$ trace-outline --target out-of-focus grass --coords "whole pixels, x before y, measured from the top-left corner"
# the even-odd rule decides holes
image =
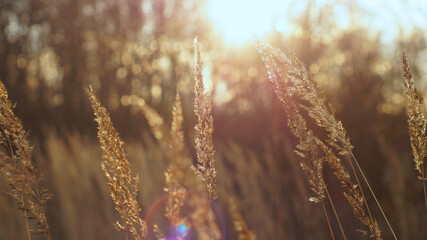
[[[216,143],[216,151],[218,178],[218,203],[224,216],[224,224],[226,228],[223,233],[226,239],[236,239],[228,213],[229,198],[234,197],[239,209],[249,226],[257,235],[258,239],[328,239],[328,234],[326,224],[317,206],[308,201],[309,194],[303,174],[298,165],[291,139],[277,144],[270,139],[259,139],[259,147],[256,151],[230,140]],[[105,177],[100,166],[101,151],[95,139],[73,132],[62,138],[53,131],[47,131],[44,144],[35,143],[35,159],[44,178],[43,182],[53,191],[54,198],[47,203],[47,215],[53,239],[124,239],[124,234],[114,231],[112,224],[118,217],[107,188]],[[379,191],[379,197],[385,208],[390,213],[393,224],[397,224],[397,233],[407,237],[401,239],[423,239],[426,233],[423,226],[427,218],[418,210],[418,194],[416,189],[408,188],[409,181],[402,181],[399,186],[389,179],[389,175],[409,176],[411,168],[397,167],[396,159],[390,159],[390,166],[383,169],[387,178],[381,179],[371,178],[372,183],[397,191]],[[140,139],[126,141],[126,150],[133,171],[138,172],[141,178],[139,199],[145,216],[154,202],[162,196],[165,185],[163,174],[169,163],[169,147],[155,140],[147,131],[141,135]],[[0,239],[25,239],[25,226],[20,213],[6,196],[0,195]],[[354,229],[355,224],[350,209],[346,208],[345,200],[340,195],[339,185],[335,183],[331,174],[326,172],[325,177],[330,183],[331,194],[337,197],[336,204],[349,238],[354,239],[363,239]],[[378,136],[379,147],[388,154],[393,145]],[[5,189],[4,183],[0,182],[1,189]],[[33,239],[43,239],[42,235]],[[407,188],[403,193],[401,188]]]
[[[244,149],[234,142],[218,144],[216,155],[217,159],[219,204],[224,217],[226,228],[224,235],[233,240],[232,228],[227,216],[229,198],[234,197],[237,201],[239,209],[251,228],[259,235],[260,239],[301,235],[307,237],[312,234],[303,232],[303,228],[312,229],[316,236],[322,233],[320,221],[316,212],[310,212],[311,206],[307,201],[302,201],[307,198],[305,187],[297,167],[293,166],[294,171],[283,174],[282,169],[277,167],[275,158],[265,142],[265,152],[257,154],[249,149]],[[125,237],[113,229],[112,222],[118,218],[108,191],[105,178],[100,166],[100,150],[95,140],[76,133],[70,133],[65,139],[48,130],[44,145],[35,144],[35,158],[46,183],[55,195],[48,203],[46,208],[53,239],[121,239]],[[168,165],[168,146],[163,146],[147,134],[142,134],[141,141],[126,142],[128,156],[134,171],[140,174],[141,180],[139,201],[143,207],[145,216],[151,205],[164,194],[164,172]],[[25,229],[21,214],[7,197],[2,195],[0,199],[1,204],[0,213],[0,235],[5,239],[20,239],[25,237]],[[42,235],[34,239],[43,239]]]

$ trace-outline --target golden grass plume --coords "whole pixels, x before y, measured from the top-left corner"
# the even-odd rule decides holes
[[[344,196],[345,195],[357,219],[364,224],[367,230],[361,232],[365,232],[372,238],[381,239],[381,232],[378,226],[377,221],[371,214],[356,172],[353,166],[354,161],[378,205],[393,235],[395,235],[373,192],[352,152],[353,147],[341,122],[336,120],[333,109],[327,102],[322,91],[314,81],[304,65],[299,59],[292,54],[285,54],[280,50],[267,45],[257,43],[258,51],[267,69],[269,78],[275,87],[275,91],[282,103],[288,115],[288,124],[294,135],[298,138],[300,142],[297,147],[300,156],[310,159],[311,156],[305,153],[313,153],[313,148],[321,150],[324,157],[334,171],[338,179],[345,188]],[[328,134],[324,141],[319,140],[310,129],[307,129],[304,119],[299,112],[300,109],[304,110],[313,121],[320,127],[325,130]],[[350,175],[343,167],[340,160],[335,154],[330,147],[334,148],[340,156],[348,160],[357,183],[355,185],[350,179]],[[309,146],[307,143],[317,144],[317,147]],[[310,176],[308,175],[310,184],[313,186]],[[320,182],[314,182],[317,186],[321,184]],[[322,158],[315,155],[315,159]],[[304,138],[309,138],[310,141],[304,140]],[[308,137],[299,136],[302,134]]]
[[[213,139],[212,135],[213,131],[213,121],[211,113],[212,107],[212,102],[210,94],[205,92],[204,82],[202,73],[203,67],[203,61],[200,52],[196,37],[194,41],[195,57],[195,63],[194,78],[195,82],[194,91],[195,96],[194,111],[198,120],[195,129],[195,144],[197,155],[197,167],[193,168],[197,174],[201,177],[205,185],[207,193],[210,199],[216,199],[216,173],[214,155]]]
[[[415,167],[418,173],[418,179],[422,180],[423,182],[424,195],[426,207],[427,209],[427,201],[426,182],[424,167],[424,163],[427,156],[427,121],[423,111],[423,98],[417,91],[410,69],[406,53],[402,51],[403,73],[404,80],[403,83],[406,90],[407,108],[409,134],[412,151],[414,159]]]
[[[102,106],[96,97],[92,88],[88,88],[87,93],[95,116],[95,120],[98,124],[98,137],[103,153],[101,166],[107,178],[110,194],[115,204],[115,208],[119,213],[122,221],[114,223],[117,230],[123,230],[128,232],[132,235],[134,239],[141,240],[145,238],[147,229],[145,221],[140,216],[141,210],[136,199],[138,191],[138,185],[139,179],[138,175],[132,178],[130,165],[124,150],[124,145],[113,125],[106,109]]]
[[[6,182],[10,187],[10,191],[5,193],[10,197],[16,201],[18,208],[23,211],[26,223],[28,239],[31,239],[30,232],[37,234],[48,233],[48,239],[50,239],[49,228],[44,210],[45,204],[52,196],[46,188],[41,188],[39,185],[42,178],[38,173],[36,168],[31,160],[32,147],[30,145],[28,139],[28,135],[24,129],[22,123],[13,112],[14,106],[8,98],[8,94],[6,89],[2,82],[0,82],[0,125],[1,129],[0,136],[0,143],[3,147],[4,151],[0,152],[1,159],[0,164],[0,170]],[[37,222],[37,228],[33,229],[29,229],[28,220],[33,219]]]

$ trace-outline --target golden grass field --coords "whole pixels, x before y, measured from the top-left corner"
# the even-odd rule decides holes
[[[162,0],[78,1],[70,3],[65,0],[50,4],[44,0],[27,1],[0,3],[0,88],[0,192],[0,239],[54,240],[109,239],[162,240],[349,239],[425,239],[427,235],[427,178],[425,174],[427,153],[425,62],[427,39],[421,28],[402,29],[399,37],[384,44],[385,33],[373,33],[369,26],[362,25],[369,9],[358,0],[347,6],[343,3],[310,1],[299,11],[299,4],[292,5],[300,15],[289,16],[288,23],[276,24],[267,35],[256,36],[263,20],[252,22],[254,39],[239,44],[248,33],[231,29],[236,23],[243,24],[246,16],[256,7],[260,17],[267,18],[260,6],[248,1],[246,12],[229,18],[230,28],[223,31],[224,42],[214,33],[223,25],[214,15],[209,23],[205,15],[212,15],[216,6],[209,1],[175,0],[168,3]],[[421,10],[408,3],[405,9],[417,16]],[[278,30],[294,25],[292,32]],[[348,7],[349,19],[341,12]],[[350,26],[342,27],[343,22],[352,20]],[[351,8],[359,4],[364,10]]]

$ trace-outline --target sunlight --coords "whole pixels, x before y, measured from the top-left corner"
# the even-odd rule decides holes
[[[234,44],[242,44],[253,39],[256,36],[261,36],[266,34],[273,27],[274,21],[272,13],[276,12],[275,8],[277,4],[275,0],[266,0],[262,1],[256,0],[210,0],[208,3],[209,15],[214,23],[214,24],[224,37],[227,42]]]

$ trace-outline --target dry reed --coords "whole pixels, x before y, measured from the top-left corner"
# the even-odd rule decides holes
[[[41,188],[39,185],[42,179],[33,163],[31,161],[32,148],[29,143],[28,139],[28,135],[24,129],[22,123],[13,112],[14,106],[9,100],[7,90],[1,81],[0,84],[0,125],[1,129],[0,136],[0,142],[4,150],[0,154],[1,159],[0,164],[0,170],[6,182],[10,187],[10,191],[5,193],[10,197],[15,200],[18,208],[23,211],[24,217],[26,222],[27,234],[28,239],[31,239],[30,232],[37,234],[46,233],[50,240],[49,228],[44,210],[45,203],[52,197],[46,188]],[[38,226],[34,229],[30,229],[28,220],[35,219]]]
[[[418,179],[422,181],[423,186],[425,203],[427,209],[427,201],[426,182],[424,167],[424,162],[427,156],[427,123],[426,118],[423,111],[423,98],[417,91],[410,69],[408,61],[406,54],[402,50],[403,74],[404,79],[403,83],[406,90],[408,124],[410,140],[413,155],[415,164],[415,168],[418,173]]]
[[[295,135],[300,139],[299,150],[303,150],[307,152],[312,152],[313,147],[300,140],[303,139],[295,129],[299,129],[304,132],[309,137],[317,140],[310,140],[321,149],[326,158],[326,160],[334,171],[338,179],[346,189],[344,193],[357,219],[366,226],[367,230],[362,232],[368,233],[371,238],[381,239],[381,232],[375,219],[371,214],[356,172],[353,166],[354,162],[373,196],[387,223],[394,237],[396,238],[394,232],[365,176],[352,152],[352,146],[344,128],[341,122],[336,120],[334,116],[334,111],[331,106],[327,103],[322,91],[314,81],[301,61],[291,54],[287,55],[279,50],[267,45],[258,44],[258,50],[266,66],[269,78],[274,84],[276,93],[283,104],[288,116],[288,124]],[[312,136],[312,130],[305,130],[305,120],[301,116],[298,109],[303,109],[308,115],[318,126],[327,131],[327,136],[324,142]],[[356,185],[350,180],[350,176],[342,165],[340,160],[329,147],[335,148],[339,155],[347,159],[354,175],[357,181]],[[311,159],[305,152],[300,152],[299,155]],[[321,182],[315,183],[320,186]]]
[[[194,171],[198,174],[204,182],[209,199],[216,199],[216,174],[213,143],[212,135],[213,131],[213,121],[211,113],[212,107],[211,95],[205,91],[204,82],[202,73],[203,63],[196,37],[194,41],[195,57],[195,63],[194,78],[195,82],[194,91],[195,96],[194,111],[198,119],[198,121],[195,127],[195,135],[194,137],[198,163],[197,167],[193,167]]]
[[[130,165],[124,150],[124,143],[120,138],[118,133],[115,129],[107,112],[96,97],[92,88],[88,88],[87,93],[95,115],[95,120],[98,124],[98,137],[103,153],[101,166],[107,178],[110,194],[115,204],[115,208],[119,213],[122,220],[121,222],[118,221],[114,224],[117,230],[127,231],[132,235],[134,239],[141,240],[145,238],[147,229],[145,221],[140,218],[141,209],[136,199],[138,191],[138,185],[139,179],[138,175],[132,178]]]
[[[332,238],[335,238],[331,227],[329,218],[325,208],[324,199],[326,195],[334,210],[335,215],[340,226],[341,231],[345,240],[345,234],[342,229],[340,221],[335,211],[332,199],[326,194],[327,188],[323,178],[323,166],[324,158],[321,146],[321,141],[314,135],[313,131],[307,128],[306,121],[299,112],[299,110],[292,100],[292,93],[288,89],[290,88],[289,83],[284,81],[283,73],[281,68],[273,58],[271,47],[258,44],[258,50],[267,69],[270,81],[274,84],[274,89],[284,108],[288,116],[288,125],[294,136],[298,138],[299,142],[296,148],[295,153],[301,157],[307,159],[307,163],[300,163],[309,183],[314,194],[314,196],[309,198],[310,201],[317,203],[321,202],[325,216]]]
[[[193,226],[197,226],[194,230],[197,234],[199,239],[220,239],[221,234],[215,221],[215,216],[210,205],[210,201],[216,199],[216,173],[213,154],[214,154],[212,137],[213,127],[213,123],[211,113],[211,97],[205,92],[202,73],[203,64],[196,39],[195,41],[195,50],[196,54],[195,65],[195,85],[194,89],[195,93],[195,113],[198,118],[198,122],[195,128],[195,141],[198,165],[194,167],[188,154],[185,148],[185,144],[183,128],[183,119],[181,98],[178,92],[176,96],[172,111],[172,123],[171,125],[169,145],[172,152],[171,156],[172,160],[168,168],[165,173],[166,186],[165,190],[168,194],[168,198],[165,209],[165,215],[173,226],[177,226],[183,222],[185,218],[190,219]],[[144,103],[139,105],[154,134],[164,131],[164,122],[162,117],[157,113],[155,109]],[[189,216],[181,216],[180,211],[186,202],[193,211]],[[154,232],[159,239],[163,239],[165,235],[161,230],[159,226],[154,225]],[[163,133],[160,138],[156,137],[161,143],[167,141]],[[206,192],[207,198],[201,195],[195,193],[201,190]]]

